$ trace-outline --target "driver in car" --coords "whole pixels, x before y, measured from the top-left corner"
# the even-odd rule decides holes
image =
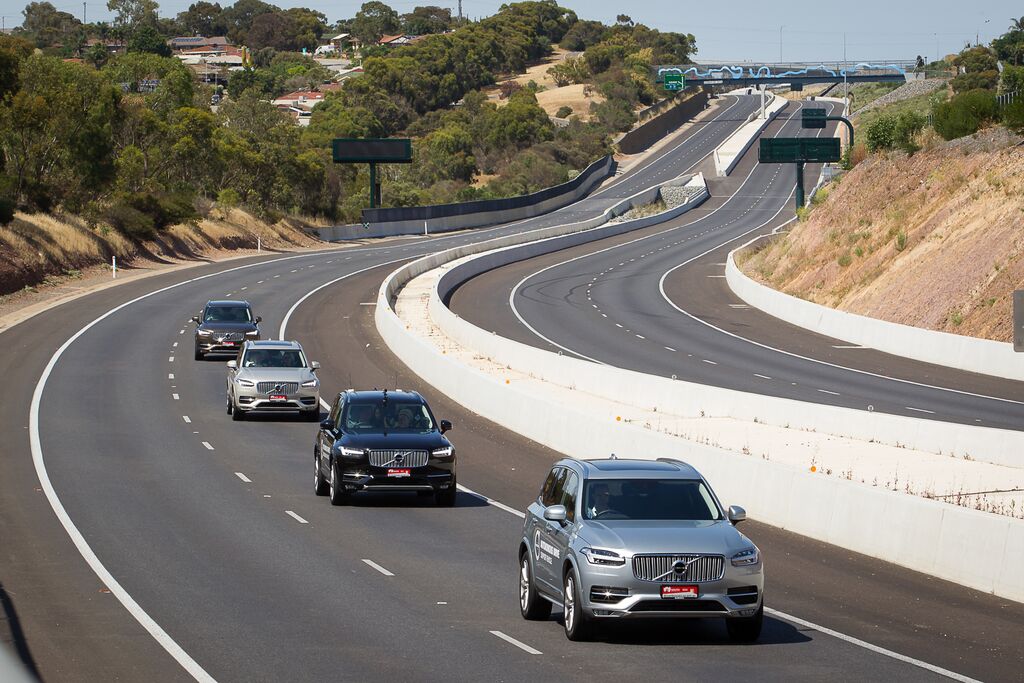
[[[611,494],[607,484],[597,483],[592,486],[590,494],[589,506],[586,511],[588,519],[595,519],[602,513],[611,509],[610,502]]]

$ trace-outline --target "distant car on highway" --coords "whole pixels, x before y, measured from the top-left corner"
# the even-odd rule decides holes
[[[676,460],[590,460],[562,459],[551,468],[538,498],[528,507],[518,553],[521,614],[526,619],[546,619],[553,603],[563,606],[565,635],[571,640],[587,640],[597,623],[605,619],[724,617],[731,639],[749,643],[759,638],[763,617],[764,568],[760,550],[734,526],[745,519],[745,510],[734,505],[725,512],[709,485],[693,467]]]
[[[194,360],[204,360],[206,353],[229,353],[235,356],[245,340],[256,340],[260,338],[259,324],[263,318],[254,315],[251,305],[246,301],[224,300],[207,301],[200,315],[192,317],[192,321],[197,325],[194,335]]]
[[[317,361],[309,362],[300,344],[295,341],[267,341],[244,341],[237,358],[228,362],[226,411],[235,420],[243,420],[248,413],[259,411],[276,412],[297,411],[312,422],[319,419],[320,384],[315,372],[320,367]]]
[[[444,435],[452,426],[449,421],[435,419],[425,399],[415,391],[360,391],[346,390],[334,399],[328,418],[323,421],[314,448],[314,487],[316,495],[329,495],[333,505],[348,504],[356,491],[416,491],[423,496],[434,495],[438,506],[453,506],[456,499],[456,459],[454,447]]]

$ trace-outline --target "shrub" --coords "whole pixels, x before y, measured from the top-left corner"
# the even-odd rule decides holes
[[[895,247],[897,252],[902,252],[906,248],[907,242],[907,235],[905,231],[899,230],[896,235]]]
[[[852,261],[851,256],[849,251],[843,253],[837,258],[837,262],[839,266],[844,267],[848,267]]]
[[[515,93],[523,89],[522,85],[516,81],[510,80],[501,83],[499,86],[500,98],[503,99],[508,99]]]
[[[897,114],[883,114],[868,125],[866,133],[868,149],[873,152],[884,150],[900,149],[911,154],[919,149],[913,138],[926,126],[926,120],[924,116],[915,112],[908,111]]]
[[[191,197],[181,193],[173,194],[134,193],[124,196],[124,203],[149,217],[152,221],[155,228],[159,230],[171,225],[197,220],[199,216],[192,203]]]
[[[1022,96],[1018,97],[1014,102],[1006,106],[1002,111],[1002,120],[1005,126],[1015,133],[1024,134],[1024,92]]]
[[[572,107],[565,105],[558,109],[555,115],[558,118],[567,118],[572,115],[573,111]]]
[[[954,93],[963,93],[977,89],[985,89],[990,90],[995,89],[1000,79],[1000,75],[998,71],[994,69],[978,72],[961,74],[955,77],[950,83]]]
[[[957,95],[948,101],[937,104],[933,111],[934,129],[946,140],[951,140],[975,133],[983,126],[998,119],[998,106],[991,92],[979,89],[970,91]]]
[[[104,218],[117,230],[126,236],[135,239],[149,239],[155,236],[155,231],[153,219],[141,211],[125,204],[115,204],[107,209],[104,214]]]
[[[238,192],[230,188],[225,188],[218,193],[217,198],[217,203],[227,208],[233,208],[238,206],[241,202],[241,197]]]

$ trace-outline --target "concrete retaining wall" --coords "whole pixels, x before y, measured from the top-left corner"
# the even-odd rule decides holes
[[[369,220],[369,228],[358,226],[334,226],[315,230],[319,238],[327,241],[409,235],[431,234],[507,223],[530,218],[560,209],[580,200],[615,172],[616,165],[612,156],[607,156],[590,165],[576,178],[564,184],[535,193],[518,197],[465,203],[401,209],[364,210],[364,220]]]
[[[673,107],[651,119],[637,128],[626,133],[617,143],[619,151],[624,154],[635,154],[643,151],[675,129],[693,118],[707,107],[709,95],[706,91],[702,90],[685,100],[681,100]]]
[[[682,457],[706,475],[726,502],[745,505],[753,518],[846,548],[1008,598],[1024,602],[1024,522],[819,475],[689,442],[615,420],[613,416],[579,409],[462,364],[407,329],[392,308],[398,290],[411,279],[438,266],[491,246],[469,245],[425,257],[394,271],[380,287],[375,314],[377,328],[390,349],[424,380],[474,412],[563,453],[582,458],[605,457],[612,451],[622,457]],[[431,297],[431,311],[455,338],[470,338],[483,355],[500,352],[511,353],[537,377],[549,373],[569,378],[580,391],[599,389],[613,374],[628,383],[616,385],[616,401],[644,399],[656,403],[660,397],[646,396],[652,386],[640,387],[635,383],[644,378],[672,387],[676,400],[688,400],[680,383],[571,359],[499,338],[464,322],[441,304],[438,290]],[[737,394],[741,402],[751,395]]]
[[[747,276],[736,266],[734,258],[737,249],[727,257],[726,280],[734,293],[748,304],[782,320],[817,333],[911,359],[1018,381],[1024,380],[1024,354],[1014,353],[1012,344],[923,329],[849,313],[813,303],[780,292],[757,282]]]

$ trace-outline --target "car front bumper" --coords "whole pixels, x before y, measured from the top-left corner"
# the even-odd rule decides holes
[[[235,408],[245,412],[266,411],[271,412],[292,411],[319,412],[319,388],[301,389],[297,392],[285,394],[285,400],[271,400],[268,394],[259,392],[254,388],[236,387],[236,399]]]
[[[244,335],[239,339],[232,338],[228,340],[224,334],[215,334],[208,336],[195,336],[195,346],[198,351],[205,353],[237,353],[245,341],[257,341],[260,339],[259,335]]]
[[[432,460],[426,466],[409,468],[396,467],[390,468],[374,467],[364,464],[342,464],[339,469],[343,486],[349,491],[439,491],[448,489],[455,484],[455,462],[436,462]]]
[[[690,618],[713,617],[737,618],[753,616],[763,601],[764,579],[763,564],[733,568],[726,559],[726,569],[721,580],[688,584],[684,582],[655,582],[638,579],[633,573],[631,561],[620,567],[594,566],[582,557],[579,565],[583,608],[589,614],[597,618]],[[663,598],[660,592],[663,585],[697,585],[697,597]]]

